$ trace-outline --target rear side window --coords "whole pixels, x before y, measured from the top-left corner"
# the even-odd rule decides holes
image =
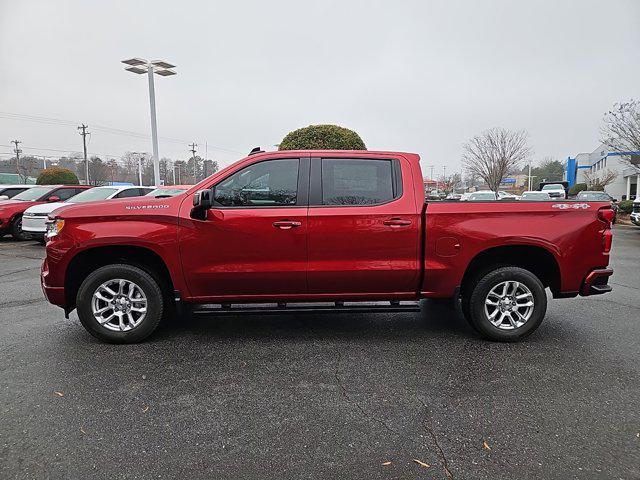
[[[257,163],[249,166],[237,172],[223,180],[215,186],[214,199],[217,205],[228,207],[271,207],[296,205],[299,162],[299,159],[277,159]]]
[[[373,205],[386,203],[401,196],[401,189],[399,179],[399,169],[395,168],[392,160],[352,159],[322,159],[322,205]]]

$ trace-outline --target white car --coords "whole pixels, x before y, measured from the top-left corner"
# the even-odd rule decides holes
[[[520,200],[527,201],[548,201],[553,200],[549,193],[545,191],[524,191],[520,197]]]
[[[466,201],[494,201],[499,199],[496,193],[490,190],[482,190],[471,193],[467,198]]]
[[[632,212],[630,215],[630,218],[631,222],[637,226],[640,226],[640,199],[635,199],[633,203],[633,207]]]
[[[515,195],[504,191],[499,191],[497,192],[499,200],[516,200],[519,198]]]
[[[547,184],[542,187],[541,191],[548,193],[552,199],[559,199],[566,200],[566,192],[564,186],[560,184]]]
[[[153,190],[153,187],[126,186],[103,186],[101,187],[95,187],[84,191],[70,198],[64,202],[57,202],[40,204],[29,208],[24,212],[22,219],[22,230],[35,237],[43,238],[46,231],[46,222],[49,214],[59,208],[72,204],[81,203],[119,198],[136,197],[145,195]]]

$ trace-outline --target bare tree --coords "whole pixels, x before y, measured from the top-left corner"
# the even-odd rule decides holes
[[[460,187],[461,183],[461,177],[459,173],[455,173],[450,175],[442,176],[438,179],[438,183],[440,190],[447,194],[452,193],[455,189]]]
[[[594,190],[604,190],[604,187],[610,184],[616,180],[618,173],[609,169],[601,175],[596,175],[595,172],[585,172],[585,179],[589,189]]]
[[[34,157],[30,156],[20,157],[20,160],[17,165],[17,172],[19,176],[21,183],[27,183],[28,179],[36,174],[38,170],[40,165],[40,161]]]
[[[604,115],[603,124],[601,128],[601,132],[602,142],[614,151],[620,153],[627,153],[630,155],[625,155],[621,156],[622,160],[632,166],[640,173],[640,129],[640,101],[632,99],[628,102],[616,103],[612,109]]]
[[[462,160],[465,167],[471,176],[480,177],[492,191],[498,191],[499,186],[507,173],[515,168],[533,152],[527,144],[527,135],[525,131],[511,131],[500,127],[496,127],[485,131],[473,137],[463,145],[463,153]]]

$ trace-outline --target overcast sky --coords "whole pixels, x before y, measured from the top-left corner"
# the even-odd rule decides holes
[[[545,156],[562,158],[597,147],[602,114],[616,101],[640,97],[640,0],[564,1],[389,1],[275,1],[132,1],[0,0],[0,158],[10,157],[10,140],[22,139],[25,153],[51,155],[81,150],[81,139],[74,126],[10,119],[6,113],[38,116],[88,124],[91,132],[89,154],[119,155],[126,151],[151,151],[151,139],[92,130],[92,125],[150,134],[147,78],[124,71],[120,60],[131,57],[166,60],[176,64],[177,76],[156,79],[159,136],[180,141],[160,140],[160,157],[188,158],[187,143],[195,140],[202,155],[208,143],[208,156],[225,165],[243,156],[255,145],[271,150],[288,131],[311,124],[333,123],[357,130],[369,149],[414,151],[421,155],[423,166],[436,165],[436,172],[460,168],[461,146],[467,138],[492,126],[527,130],[536,161]]]

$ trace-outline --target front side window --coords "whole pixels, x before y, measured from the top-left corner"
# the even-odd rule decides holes
[[[299,163],[299,159],[279,159],[261,162],[251,165],[237,172],[223,180],[215,186],[214,196],[215,204],[226,207],[259,206],[292,206],[297,204],[297,187]]]
[[[56,196],[61,200],[59,201],[64,201],[72,197],[82,190],[77,190],[74,188],[62,188],[56,190],[52,192],[50,196]]]
[[[322,205],[372,205],[385,203],[394,199],[394,180],[393,165],[391,160],[353,159],[322,159]]]

